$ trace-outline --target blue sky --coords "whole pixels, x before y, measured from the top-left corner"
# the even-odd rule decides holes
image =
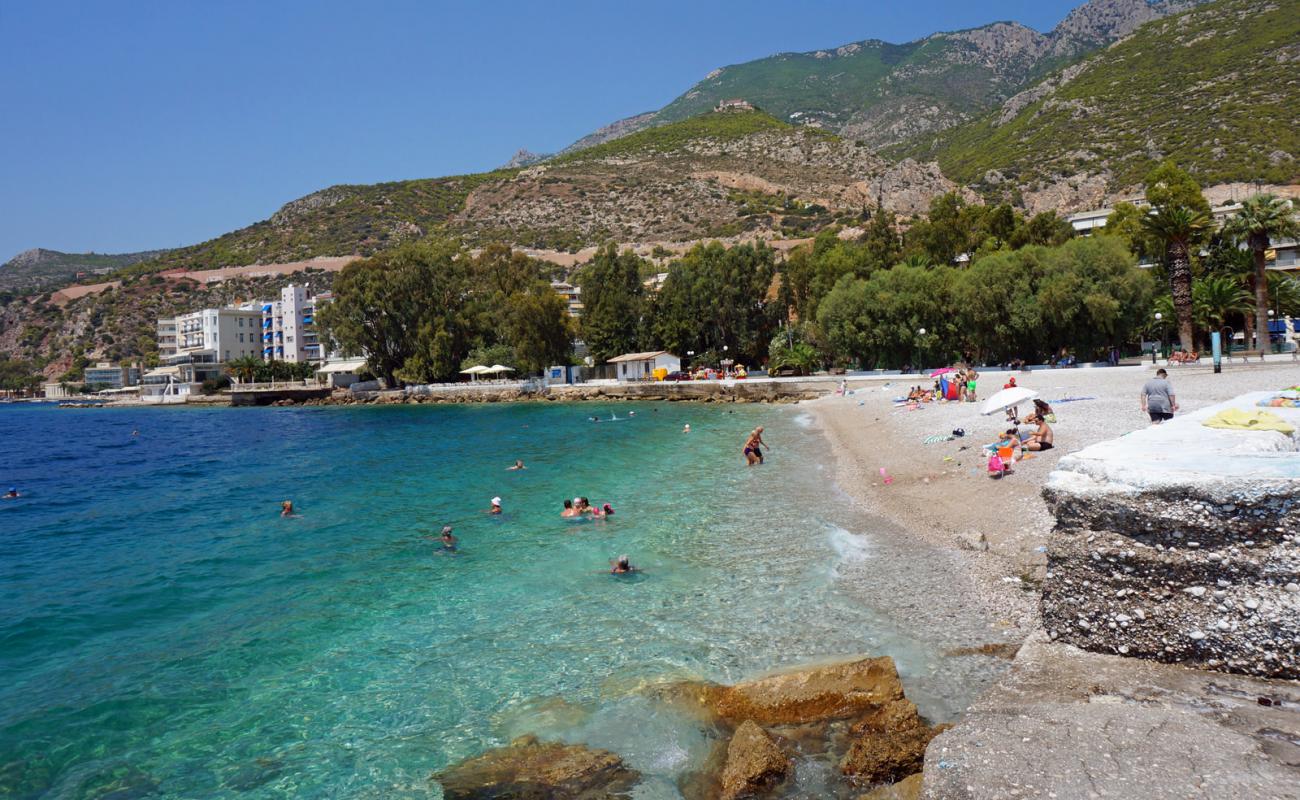
[[[1075,3],[1059,0],[774,1],[766,0],[479,2],[177,1],[72,3],[59,0],[0,0],[0,263],[29,246],[71,251],[119,252],[191,244],[267,217],[284,202],[326,186],[473,172],[501,165],[519,147],[552,152],[611,120],[663,106],[713,68],[783,51],[810,50],[872,37],[900,43],[932,33],[1010,18],[1043,31],[1052,28]]]

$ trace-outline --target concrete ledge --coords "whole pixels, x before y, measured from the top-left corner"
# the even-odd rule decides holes
[[[1270,677],[1300,678],[1300,460],[1295,437],[1278,432],[1225,430],[1203,427],[1204,419],[1226,408],[1258,409],[1254,402],[1273,393],[1254,393],[1064,456],[1048,480],[1043,494],[1057,521],[1049,540],[1042,603],[1043,623],[1053,639],[1090,650]],[[1300,409],[1269,409],[1300,428]]]

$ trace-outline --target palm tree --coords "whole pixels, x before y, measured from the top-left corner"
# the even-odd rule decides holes
[[[1193,288],[1194,305],[1200,323],[1208,331],[1220,330],[1227,325],[1227,320],[1238,315],[1245,315],[1252,306],[1250,294],[1236,277],[1221,274],[1207,276],[1195,282]]]
[[[1163,243],[1170,285],[1170,295],[1177,320],[1181,347],[1186,352],[1194,352],[1192,279],[1190,247],[1210,225],[1210,218],[1207,213],[1183,206],[1165,206],[1152,211],[1142,219],[1143,227]]]
[[[1259,194],[1246,199],[1238,213],[1225,226],[1225,231],[1243,241],[1251,252],[1254,260],[1255,326],[1259,350],[1265,350],[1268,340],[1268,308],[1269,294],[1265,255],[1272,239],[1300,236],[1300,229],[1293,215],[1291,201],[1281,199],[1271,194]]]
[[[249,383],[253,381],[256,373],[263,361],[255,356],[244,356],[239,358],[233,359],[227,362],[226,366],[230,373],[243,383]]]

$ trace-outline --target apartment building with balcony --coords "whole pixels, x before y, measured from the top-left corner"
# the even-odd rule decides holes
[[[317,300],[308,287],[290,285],[283,288],[278,300],[261,303],[260,332],[260,356],[266,360],[280,360],[290,362],[320,362],[325,358],[315,319]]]
[[[157,323],[157,343],[160,359],[164,361],[176,355],[177,348],[176,323],[176,318],[160,318]]]

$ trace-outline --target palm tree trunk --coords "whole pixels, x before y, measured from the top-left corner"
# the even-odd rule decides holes
[[[1258,339],[1258,349],[1262,352],[1267,352],[1270,340],[1270,334],[1267,315],[1269,299],[1268,284],[1265,257],[1265,250],[1268,244],[1268,237],[1252,234],[1249,238],[1249,245],[1253,255],[1255,271],[1255,327]]]
[[[1171,243],[1168,250],[1169,276],[1172,302],[1177,320],[1180,345],[1185,352],[1191,352],[1195,350],[1193,334],[1193,319],[1192,278],[1189,252],[1185,243]]]

